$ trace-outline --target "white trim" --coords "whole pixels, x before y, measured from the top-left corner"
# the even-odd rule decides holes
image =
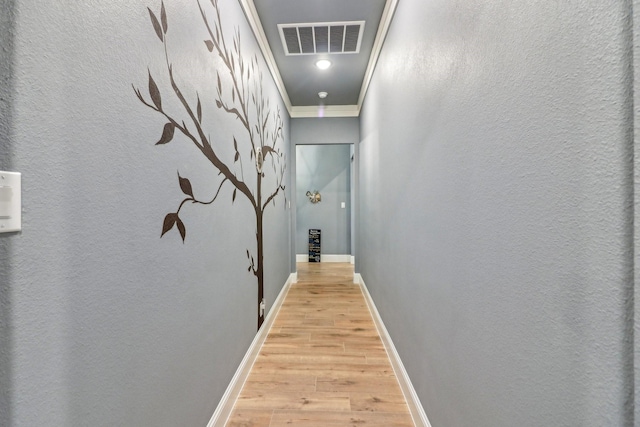
[[[388,332],[362,278],[361,274],[356,273],[354,276],[354,283],[359,283],[369,309],[379,334],[382,340],[403,393],[409,407],[410,412],[416,427],[432,427],[417,394],[406,371]]]
[[[321,262],[334,263],[339,263],[337,262],[346,263],[350,263],[353,257],[350,255],[337,255],[329,254],[327,255],[321,254]],[[296,262],[308,262],[308,254],[296,254]]]
[[[280,308],[292,283],[295,283],[297,279],[297,273],[291,273],[271,308],[267,314],[263,323],[260,329],[255,336],[252,342],[233,377],[216,409],[206,427],[211,427],[224,426],[232,412],[234,405],[247,378],[272,325],[276,315]]]
[[[353,266],[355,263],[355,256],[351,256],[350,258],[350,262]]]
[[[398,0],[387,0],[383,12],[361,88],[357,105],[344,106],[336,105],[329,105],[322,108],[317,106],[292,106],[292,105],[265,34],[255,6],[254,0],[238,0],[246,16],[248,22],[256,38],[272,76],[289,113],[291,118],[318,117],[358,117],[379,57],[384,41],[397,6]],[[345,112],[344,107],[351,107]]]
[[[293,118],[306,118],[339,117],[358,117],[360,112],[360,107],[357,105],[328,105],[326,106],[295,106],[290,109],[290,116]]]
[[[351,256],[347,254],[345,255],[322,255],[321,253],[321,262],[334,263],[349,263],[351,258]]]
[[[387,0],[378,29],[365,75],[358,100],[358,111],[361,109],[371,80],[381,51],[393,17],[397,6],[398,0]]]
[[[257,42],[262,52],[268,68],[273,78],[277,88],[290,115],[292,110],[292,105],[284,84],[274,57],[269,45],[268,41],[260,20],[253,0],[238,0],[244,12],[248,22],[253,32]]]

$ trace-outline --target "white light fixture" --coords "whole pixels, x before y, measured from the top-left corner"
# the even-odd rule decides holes
[[[331,66],[331,61],[324,59],[322,59],[315,62],[316,67],[322,70],[326,70],[327,69]]]
[[[324,91],[318,93],[319,98],[323,99],[327,97],[328,95],[328,93]]]

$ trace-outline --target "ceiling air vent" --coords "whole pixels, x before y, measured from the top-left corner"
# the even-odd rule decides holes
[[[280,34],[284,49],[286,55],[338,54],[344,54],[359,53],[362,35],[366,21],[351,21],[349,22],[315,23],[299,24],[278,24]]]

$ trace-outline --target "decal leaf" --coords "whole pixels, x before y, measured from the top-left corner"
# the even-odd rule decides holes
[[[236,138],[234,136],[234,147],[235,151],[238,151],[238,147]]]
[[[180,218],[176,215],[176,224],[182,239],[184,244],[184,242],[186,237],[186,229],[183,222],[182,222]]]
[[[202,121],[202,107],[201,102],[199,97],[198,95],[197,104],[197,114],[198,122],[201,123]]]
[[[148,9],[152,23],[152,24],[157,35],[161,41],[164,41],[162,30],[159,22],[155,15],[151,10],[149,7]]]
[[[149,92],[151,97],[154,104],[158,110],[162,110],[161,100],[161,96],[158,88],[149,71]]]
[[[237,189],[234,189],[232,199],[232,204],[234,203],[237,195]]]
[[[163,33],[166,34],[167,32],[168,27],[166,11],[165,10],[164,2],[162,2],[161,5],[161,20]]]
[[[194,197],[193,194],[192,186],[189,180],[189,179],[181,177],[178,172],[179,184],[181,189],[183,193],[189,196]]]
[[[178,218],[178,215],[175,213],[170,213],[166,215],[163,223],[163,227],[161,237],[170,230],[172,229]]]
[[[235,154],[234,163],[238,161],[240,156],[239,152],[236,152]]]
[[[222,108],[222,103],[218,100],[216,100],[216,105],[218,108]]]
[[[172,123],[168,122],[170,123],[165,124],[162,135],[160,139],[155,145],[162,145],[167,143],[171,141],[174,135],[175,127]]]
[[[221,81],[219,73],[217,73],[217,81],[218,89],[218,93],[221,93],[222,89],[221,85]]]
[[[212,41],[210,40],[206,40],[204,41],[210,53],[211,52],[212,52],[214,48],[214,45]]]

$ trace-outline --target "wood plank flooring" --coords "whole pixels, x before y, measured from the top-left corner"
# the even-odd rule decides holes
[[[226,425],[234,427],[262,426],[267,427],[294,426],[312,427],[359,426],[399,427],[414,426],[406,403],[359,286],[353,283],[353,265],[340,263],[298,263],[298,283],[292,285],[286,297],[243,388]]]

